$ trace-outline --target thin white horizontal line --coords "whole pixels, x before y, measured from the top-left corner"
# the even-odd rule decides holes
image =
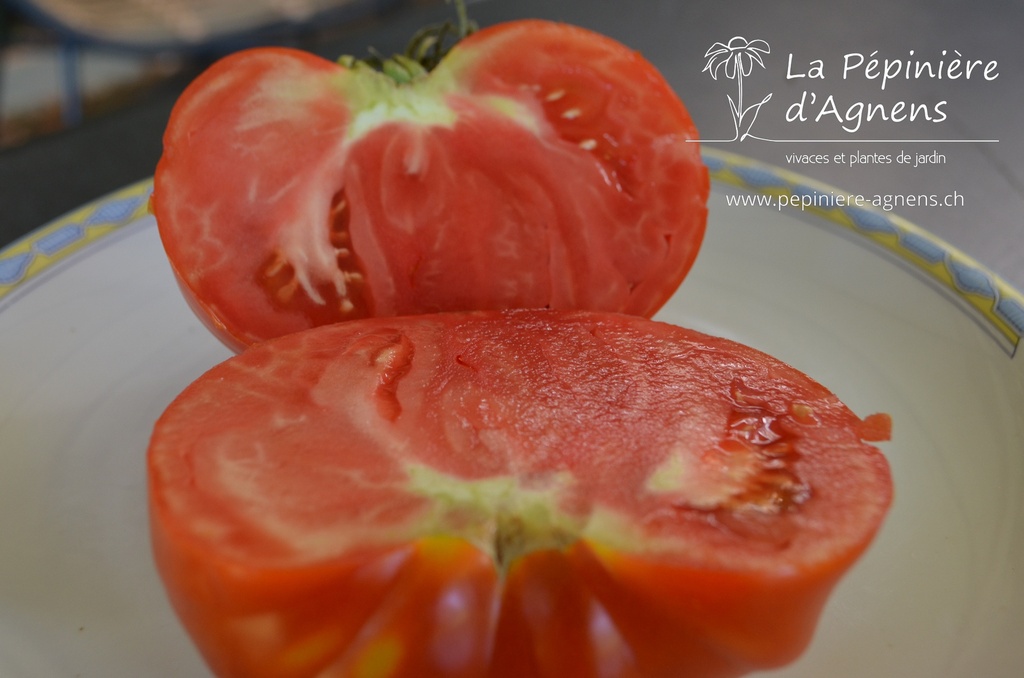
[[[999,139],[770,139],[750,136],[750,139],[775,143],[903,143],[907,144],[912,143],[998,143]],[[737,140],[711,139],[689,139],[685,141],[705,144],[718,143],[733,143]]]

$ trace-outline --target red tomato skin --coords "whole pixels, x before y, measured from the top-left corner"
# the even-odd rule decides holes
[[[337,77],[339,66],[312,54],[294,49],[270,47],[236,53],[214,63],[192,83],[173,108],[164,134],[162,155],[157,166],[150,203],[173,274],[190,308],[216,337],[236,352],[258,341],[267,328],[261,324],[238,323],[225,305],[233,303],[258,315],[273,314],[274,305],[259,289],[258,269],[271,253],[260,250],[260,241],[267,236],[267,224],[277,223],[305,210],[304,203],[341,181],[331,144],[294,144],[303,131],[326,138],[342,129],[349,115],[343,101],[308,93]],[[236,133],[228,150],[225,125],[237,125],[251,114],[259,93],[255,84],[273,79],[279,87],[288,81],[304,92],[307,104],[294,114],[280,116],[250,130]],[[281,189],[293,182],[295,164],[317,176],[270,205],[249,197]],[[252,269],[240,275],[220,275],[236,261],[250,261]],[[289,157],[289,163],[271,162],[271,158]],[[294,323],[284,328],[290,331],[302,326]],[[258,166],[258,174],[245,170]]]
[[[573,548],[568,556],[580,580],[619,621],[621,633],[627,638],[643,671],[639,675],[669,678],[673,676],[738,676],[749,672],[780,667],[794,661],[807,648],[830,592],[867,545],[846,560],[775,576],[727,571],[701,571],[604,552],[582,543]],[[738,606],[744,609],[742,616],[734,614]],[[679,673],[679,666],[686,666],[689,673]]]
[[[481,30],[459,43],[423,86],[384,86],[368,74],[304,53],[277,47],[243,51],[217,62],[188,87],[171,114],[156,175],[152,207],[168,257],[192,309],[233,350],[312,326],[361,317],[517,307],[586,308],[650,316],[667,301],[693,265],[704,235],[709,179],[699,153],[698,133],[684,105],[656,70],[637,53],[605,37],[567,25],[528,19]],[[419,123],[403,113],[383,122],[366,112],[377,102],[386,110],[418,105]]]
[[[211,562],[208,552],[192,552],[161,525],[154,529],[153,550],[162,578],[175,584],[169,590],[171,604],[213,673],[222,678],[305,678],[315,676],[381,675],[432,678],[477,678],[487,675],[493,641],[492,632],[498,607],[498,578],[490,557],[468,543],[444,537],[425,539],[389,550],[364,552],[347,559],[300,569],[245,569],[228,562]],[[446,613],[431,616],[431,610]]]
[[[320,328],[257,346],[215,368],[187,389],[156,425],[150,451],[150,515],[155,560],[175,610],[211,667],[221,677],[347,676],[525,678],[570,675],[586,678],[728,678],[790,662],[806,648],[829,592],[870,544],[893,497],[886,458],[860,442],[864,423],[821,386],[751,348],[639,318],[609,314],[520,311],[366,320]],[[802,456],[794,462],[798,474],[812,479],[812,496],[795,514],[813,535],[749,536],[703,510],[680,510],[676,526],[694,539],[684,552],[633,552],[587,537],[529,551],[499,568],[480,545],[443,531],[284,564],[276,558],[277,528],[239,525],[223,534],[224,543],[255,541],[243,558],[208,535],[218,524],[189,518],[190,501],[210,502],[198,514],[219,517],[218,475],[195,448],[219,427],[261,430],[271,419],[286,422],[305,415],[335,417],[314,392],[331,375],[327,396],[369,405],[352,421],[389,437],[407,427],[416,448],[447,440],[446,471],[474,483],[500,473],[458,447],[496,421],[494,407],[504,401],[517,416],[531,418],[537,400],[551,427],[508,421],[513,433],[544,446],[543,436],[554,437],[549,455],[586,437],[576,430],[602,426],[583,410],[558,410],[596,388],[608,428],[630,427],[614,445],[596,445],[610,456],[587,458],[576,471],[577,482],[612,483],[596,495],[611,504],[650,484],[641,477],[636,482],[613,450],[635,454],[628,437],[656,438],[679,403],[689,402],[688,386],[675,393],[670,379],[648,394],[642,382],[674,369],[665,359],[703,365],[707,400],[727,399],[744,414],[783,410],[786,401],[799,404],[783,420]],[[313,470],[298,477],[338,474],[318,461],[320,450],[364,434],[343,424],[338,435],[325,421],[302,420],[303,449],[274,463],[297,461]],[[286,467],[270,466],[281,483],[260,492],[288,497]],[[858,515],[833,515],[827,507],[855,496]],[[664,527],[646,518],[632,527],[654,541]],[[300,488],[318,508],[323,501],[314,480]],[[178,405],[193,408],[209,421],[176,418]],[[626,415],[654,408],[652,428]],[[277,398],[299,408],[252,409]],[[721,436],[722,417],[696,423]],[[736,390],[729,373],[748,375],[747,390]],[[382,482],[387,477],[368,465],[353,468]],[[341,485],[329,493],[364,492],[366,487]],[[857,459],[836,464],[833,447]],[[815,470],[810,458],[820,453],[827,468]],[[714,539],[736,559],[720,559]],[[423,373],[425,363],[445,387]],[[474,402],[475,388],[490,396]],[[624,364],[630,379],[618,380]]]
[[[611,38],[571,25],[538,20],[520,20],[480,30],[453,50],[452,60],[461,60],[460,49],[474,53],[474,62],[467,68],[474,92],[505,94],[540,87],[537,101],[547,122],[558,130],[560,139],[578,143],[594,140],[595,171],[618,189],[613,207],[618,221],[607,235],[612,245],[598,254],[611,256],[613,263],[605,277],[606,287],[614,272],[626,279],[625,298],[593,304],[572,301],[552,304],[555,308],[590,308],[624,312],[650,317],[671,297],[692,266],[698,254],[706,225],[709,176],[699,156],[699,134],[683,102],[655,68],[637,51],[626,48]],[[586,261],[589,249],[587,223],[568,230],[566,248],[577,269]],[[598,109],[612,122],[613,129],[594,129]],[[523,45],[529,43],[543,59],[522,59]],[[676,149],[670,153],[651,153],[651,148],[661,146]],[[604,64],[606,71],[590,70],[583,64]],[[567,58],[567,44],[579,51]],[[554,100],[549,99],[564,88],[567,94]],[[586,300],[589,289],[576,293]],[[565,117],[578,109],[577,117]]]

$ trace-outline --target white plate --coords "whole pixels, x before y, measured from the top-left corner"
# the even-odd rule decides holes
[[[1024,660],[1024,359],[1016,354],[1024,329],[1024,297],[940,241],[886,213],[838,209],[815,213],[726,206],[726,195],[831,192],[793,175],[719,152],[704,153],[715,180],[708,238],[693,272],[659,317],[747,342],[787,360],[831,388],[860,414],[888,411],[895,421],[893,440],[883,446],[893,466],[896,502],[876,543],[834,592],[809,651],[796,663],[771,675],[814,678],[1019,676]],[[201,372],[229,355],[191,315],[176,288],[145,205],[150,183],[143,182],[66,217],[0,252],[0,675],[6,678],[208,676],[166,602],[150,559],[143,457],[151,426],[166,404]]]

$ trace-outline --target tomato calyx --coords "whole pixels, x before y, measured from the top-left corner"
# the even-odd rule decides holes
[[[437,67],[455,44],[470,35],[478,29],[477,23],[469,19],[464,0],[445,0],[455,5],[457,22],[447,21],[425,27],[416,32],[410,40],[404,53],[386,57],[373,48],[369,48],[370,55],[361,60],[347,54],[337,61],[346,68],[369,68],[383,73],[399,84],[407,83],[425,76]],[[454,38],[454,42],[447,44],[449,38]]]

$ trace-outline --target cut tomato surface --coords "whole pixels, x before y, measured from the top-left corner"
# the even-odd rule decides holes
[[[156,424],[148,454],[151,521],[155,558],[173,605],[208,662],[219,676],[536,677],[726,677],[789,662],[805,649],[830,590],[870,544],[890,505],[893,489],[886,459],[863,438],[888,438],[886,415],[859,418],[824,387],[797,370],[747,346],[636,316],[582,311],[514,310],[366,319],[317,328],[262,343],[209,370],[175,400]]]
[[[534,307],[595,309],[651,316],[672,294],[695,261],[704,233],[709,180],[700,158],[696,129],[683,103],[654,67],[636,52],[602,35],[564,24],[525,19],[478,31],[459,42],[433,71],[401,84],[366,66],[347,67],[295,49],[261,48],[236,53],[214,64],[184,92],[169,118],[151,206],[170,262],[190,304],[219,337],[235,350],[267,338],[339,320],[443,311]]]

